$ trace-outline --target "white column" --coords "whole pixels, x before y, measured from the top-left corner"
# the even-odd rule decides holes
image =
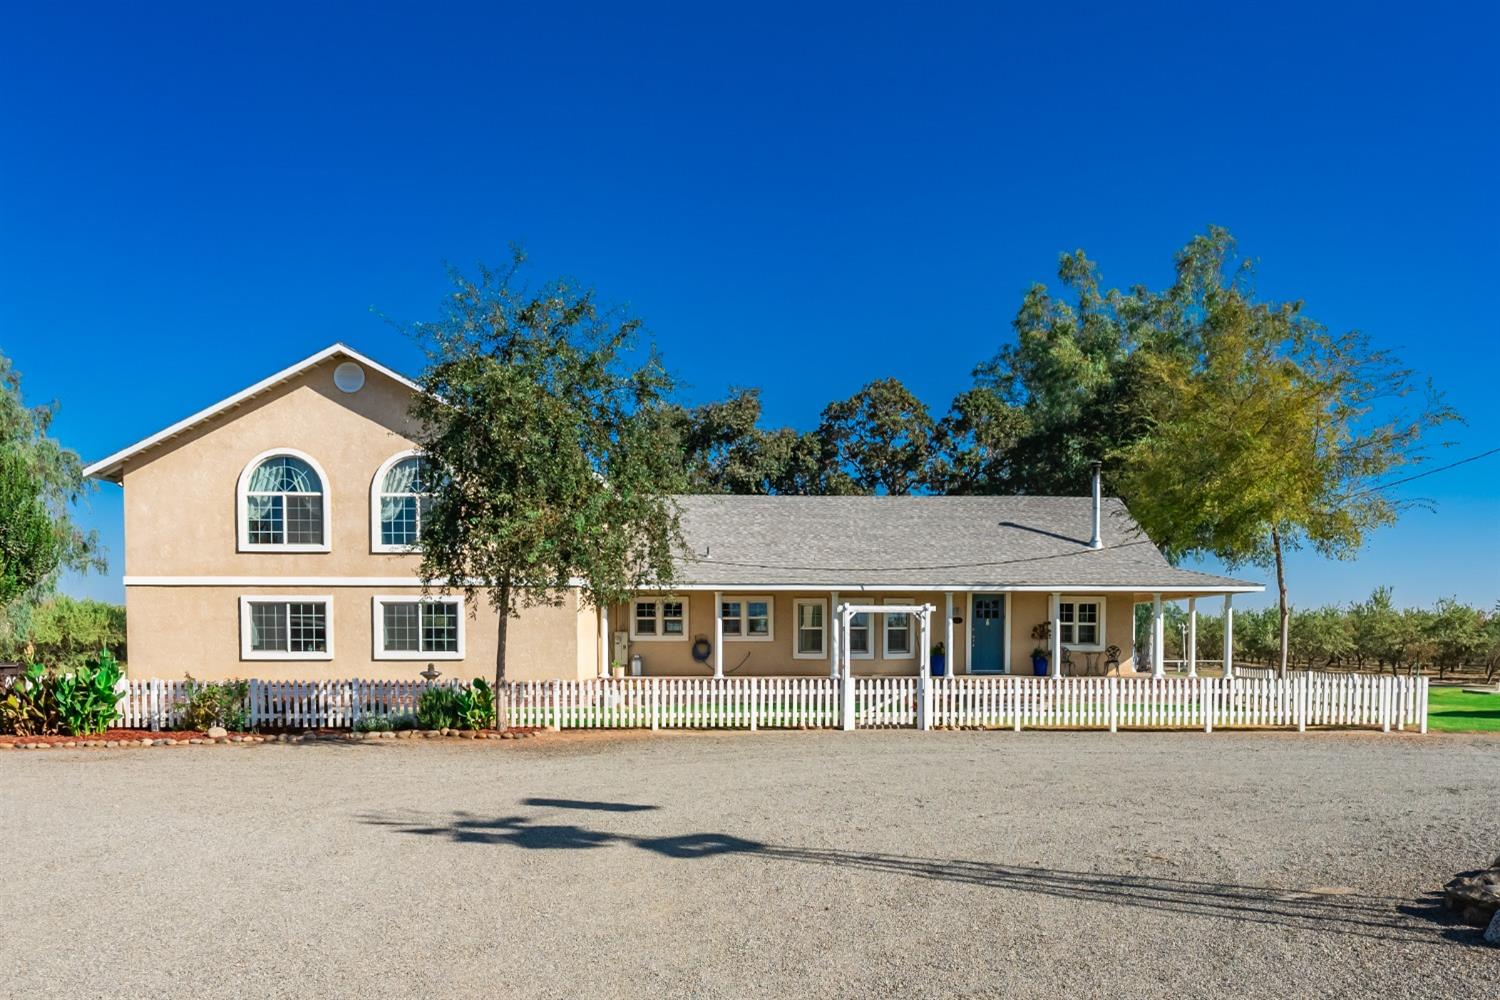
[[[854,708],[852,666],[849,650],[848,634],[851,614],[845,607],[840,606],[839,613],[840,644],[842,659],[840,670],[841,712],[841,724],[844,731],[855,729],[853,716]]]
[[[830,643],[830,676],[836,678],[840,675],[841,663],[840,657],[843,639],[842,629],[836,625],[839,602],[839,592],[831,592],[827,617],[825,619],[826,626],[831,634]]]
[[[955,676],[956,652],[954,646],[954,627],[953,618],[954,594],[948,591],[945,595],[945,624],[944,637],[945,659],[945,674],[950,677]]]
[[[601,605],[600,612],[599,666],[597,672],[599,676],[604,677],[610,674],[612,650],[612,639],[609,626],[609,613],[607,605]]]
[[[1225,594],[1223,602],[1222,638],[1223,642],[1222,658],[1223,666],[1223,677],[1233,677],[1233,617],[1232,594]]]
[[[714,668],[713,677],[718,678],[723,678],[723,636],[722,603],[722,592],[713,592],[715,629],[714,650]]]
[[[1197,677],[1197,621],[1196,598],[1188,598],[1188,622],[1187,626],[1186,653],[1188,668],[1188,676]]]
[[[1050,673],[1052,677],[1062,677],[1062,654],[1060,608],[1060,594],[1053,592],[1050,596],[1050,610],[1051,624]]]
[[[920,613],[921,627],[921,647],[919,661],[917,716],[917,727],[922,730],[930,729],[931,706],[931,618],[936,609],[934,605],[924,604]]]
[[[1161,593],[1154,593],[1153,598],[1152,639],[1152,677],[1157,678],[1164,677],[1164,617]]]

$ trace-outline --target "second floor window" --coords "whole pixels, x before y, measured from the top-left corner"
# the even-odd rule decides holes
[[[429,506],[432,487],[429,461],[419,456],[408,456],[394,463],[383,475],[378,485],[379,536],[378,543],[381,548],[396,549],[414,548],[420,543],[422,523]]]
[[[320,477],[308,462],[290,455],[276,455],[265,459],[251,471],[245,490],[245,541],[251,546],[299,546],[320,547],[326,544],[324,486]]]

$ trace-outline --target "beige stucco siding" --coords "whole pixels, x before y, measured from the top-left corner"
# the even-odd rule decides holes
[[[133,586],[127,589],[127,621],[131,677],[222,679],[252,677],[266,679],[368,678],[375,679],[416,678],[430,661],[448,677],[493,677],[498,633],[496,613],[482,602],[463,618],[464,660],[441,660],[416,654],[409,660],[375,659],[373,597],[421,594],[417,588],[351,587]],[[516,680],[594,676],[592,643],[597,621],[593,609],[579,608],[576,595],[560,607],[542,606],[524,609],[509,623],[507,677]],[[333,659],[281,660],[243,659],[241,654],[240,597],[260,595],[330,597]],[[579,637],[586,635],[591,641],[580,648]]]
[[[1032,628],[1050,618],[1048,593],[1011,593],[1011,645],[1010,668],[1013,673],[1032,674],[1031,654],[1037,643],[1031,636]],[[1064,600],[1073,597],[1104,601],[1104,633],[1101,646],[1119,646],[1122,670],[1131,666],[1134,623],[1134,606],[1138,596],[1129,593],[1093,594],[1080,593],[1065,595]],[[1084,656],[1075,652],[1074,659],[1079,666],[1083,666]],[[1105,654],[1100,652],[1099,658],[1104,660]]]

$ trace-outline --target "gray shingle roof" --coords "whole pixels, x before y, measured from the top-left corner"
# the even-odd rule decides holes
[[[1260,589],[1258,584],[1171,567],[1117,499],[1103,501],[1103,549],[1090,550],[1091,502],[1088,497],[891,497],[709,496],[676,497],[690,556],[678,567],[679,583],[688,587],[805,586],[816,589],[893,586],[933,588],[1082,587],[1133,588],[1137,590]]]

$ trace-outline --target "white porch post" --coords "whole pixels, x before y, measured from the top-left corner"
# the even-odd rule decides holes
[[[715,628],[713,677],[718,678],[723,678],[723,630],[722,607],[722,592],[714,592],[714,614]]]
[[[1161,593],[1154,593],[1153,598],[1152,639],[1152,678],[1162,678],[1164,674],[1164,617]]]
[[[609,626],[609,611],[607,605],[601,605],[600,612],[599,659],[597,674],[602,677],[610,676],[611,669],[612,639]]]
[[[1186,654],[1188,669],[1188,676],[1197,677],[1197,621],[1196,598],[1188,598],[1188,605],[1187,643]]]
[[[830,645],[830,676],[836,678],[840,676],[841,662],[840,658],[843,638],[842,629],[837,626],[834,621],[828,621],[827,625],[831,634]],[[829,612],[830,616],[836,616],[839,605],[839,593],[835,591],[830,593]]]
[[[1060,594],[1054,592],[1050,596],[1051,638],[1050,649],[1050,674],[1054,677],[1062,677],[1062,654],[1060,608]]]
[[[954,646],[954,629],[953,616],[954,596],[952,592],[946,592],[945,597],[945,629],[944,633],[945,667],[945,674],[950,677],[956,675],[956,652]]]
[[[917,726],[919,730],[930,729],[931,697],[931,617],[936,608],[929,604],[924,604],[920,613],[920,634],[922,643],[919,653],[919,667],[917,713]]]
[[[1223,640],[1222,660],[1224,678],[1233,677],[1233,617],[1232,594],[1225,594],[1223,604],[1222,636]]]
[[[840,605],[839,612],[840,646],[842,661],[840,669],[841,691],[841,724],[844,731],[854,730],[854,695],[852,673],[852,666],[849,650],[849,630],[852,614],[847,607]]]

